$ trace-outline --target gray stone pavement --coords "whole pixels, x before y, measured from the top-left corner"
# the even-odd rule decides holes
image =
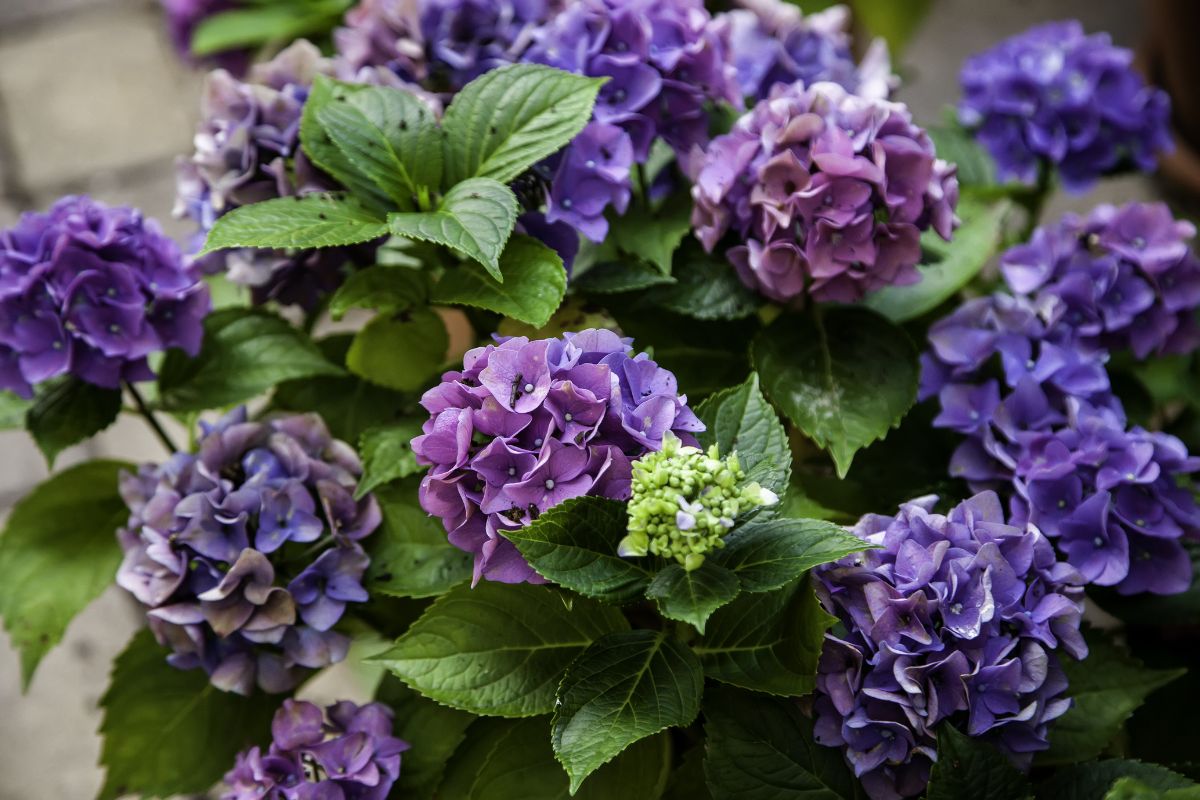
[[[188,151],[201,79],[180,66],[170,53],[153,0],[0,0],[0,227],[11,223],[20,209],[43,208],[64,192],[87,192],[107,202],[134,204],[161,220],[172,235],[184,236],[188,226],[169,219],[173,195],[172,157]],[[87,800],[99,786],[96,703],[107,682],[108,665],[138,624],[136,612],[120,593],[112,589],[70,626],[65,642],[45,659],[28,695],[19,694],[16,657],[0,634],[0,800]],[[955,99],[958,67],[967,55],[1038,20],[1080,17],[1089,30],[1110,30],[1121,43],[1135,46],[1141,27],[1135,0],[940,0],[936,10],[918,32],[902,64],[908,81],[901,94],[921,120],[936,120],[945,104]],[[0,433],[0,513],[47,474],[41,458],[22,433]],[[62,466],[95,456],[117,454],[133,460],[160,458],[157,443],[135,420],[127,418],[89,444],[71,449],[59,459]],[[1146,180],[1134,178],[1109,183],[1085,198],[1056,198],[1049,213],[1152,196],[1154,187]],[[313,691],[328,697],[362,690],[362,680],[344,676],[327,679]]]

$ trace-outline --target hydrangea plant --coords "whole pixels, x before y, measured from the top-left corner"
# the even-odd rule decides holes
[[[924,124],[900,101],[884,43],[856,52],[847,8],[805,14],[784,0],[365,0],[361,3],[172,2],[166,4],[176,41],[191,59],[219,59],[206,84],[193,151],[178,160],[178,213],[197,227],[182,247],[137,211],[68,197],[0,232],[0,422],[29,432],[48,461],[128,414],[141,417],[164,447],[149,463],[75,459],[15,505],[0,541],[0,612],[28,682],[77,614],[115,581],[147,622],[116,660],[103,705],[103,799],[205,794],[235,800],[664,799],[1192,797],[1198,740],[1177,718],[1197,694],[1185,677],[1200,622],[1197,360],[1200,265],[1189,246],[1195,228],[1162,203],[1126,203],[1056,220],[1039,216],[1054,185],[1081,190],[1123,169],[1150,169],[1167,144],[1168,99],[1134,73],[1128,53],[1071,22],[1036,28],[968,61],[955,123]],[[861,2],[859,24],[873,32],[879,22]]]

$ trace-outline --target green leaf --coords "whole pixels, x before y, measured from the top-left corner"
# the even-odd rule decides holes
[[[388,235],[388,226],[385,220],[353,198],[338,193],[316,193],[300,196],[276,198],[235,209],[217,219],[208,236],[201,255],[224,249],[244,247],[274,249],[313,249],[364,243]]]
[[[448,270],[433,288],[432,301],[439,304],[466,305],[492,311],[539,328],[547,324],[562,302],[566,289],[566,275],[561,257],[553,250],[531,237],[518,234],[510,239],[499,261],[499,270],[503,277],[502,283],[474,263],[468,263]]]
[[[933,767],[925,800],[960,800],[967,797],[973,800],[1021,800],[1032,797],[1033,787],[1002,753],[989,743],[963,734],[951,725],[940,725],[938,740],[938,759]]]
[[[688,317],[706,320],[728,320],[745,318],[754,315],[762,304],[761,298],[740,281],[731,265],[722,259],[704,253],[696,248],[688,248],[687,255],[680,255],[674,273],[675,283],[654,287],[647,295],[647,301]]]
[[[805,718],[795,703],[728,688],[711,688],[706,694],[704,708],[707,753],[704,768],[713,800],[851,800],[856,797],[855,783],[844,763],[839,749],[818,745],[813,739],[811,720]]]
[[[76,466],[49,478],[15,505],[0,540],[0,615],[15,647],[20,653],[22,684],[26,689],[41,658],[60,641],[71,620],[111,584],[123,556],[115,538],[117,529],[126,522],[129,512],[118,493],[118,473],[131,466],[117,461],[93,461]]]
[[[862,25],[870,35],[884,38],[891,53],[898,57],[933,5],[934,0],[855,0],[854,8],[857,21]]]
[[[378,487],[421,471],[411,448],[411,440],[422,433],[421,421],[410,419],[395,425],[370,429],[364,432],[360,440],[359,451],[363,464],[363,472],[354,497],[360,499]]]
[[[935,150],[938,157],[956,165],[957,169],[956,176],[963,187],[990,192],[998,187],[995,163],[991,156],[974,138],[969,132],[955,122],[950,124],[928,126],[927,131],[935,146]]]
[[[519,208],[516,196],[507,186],[489,178],[473,178],[457,184],[446,193],[435,212],[389,214],[388,221],[390,231],[395,235],[440,244],[480,263],[499,281],[504,281],[500,269],[500,258],[514,228]]]
[[[326,103],[316,111],[317,119],[331,140],[360,172],[372,180],[402,209],[415,208],[421,191],[439,187],[442,170],[442,135],[433,112],[422,100],[409,91],[383,86],[355,86],[339,83],[333,89],[334,102]]]
[[[608,633],[626,629],[628,624],[619,611],[585,599],[565,597],[552,588],[525,584],[511,585],[482,581],[475,587],[459,586],[436,600],[421,618],[396,643],[394,648],[376,658],[408,685],[435,701],[478,714],[518,717],[548,713],[553,710],[555,690],[568,664],[592,642]]]
[[[1133,760],[1111,759],[1067,766],[1057,769],[1048,780],[1037,786],[1036,795],[1039,800],[1103,800],[1116,782],[1123,777],[1131,777],[1153,789],[1164,791],[1189,788],[1195,785],[1191,780],[1162,766]]]
[[[780,591],[743,595],[713,614],[708,624],[705,635],[693,648],[703,664],[705,674],[716,680],[751,690],[786,696],[799,696],[814,690],[817,663],[826,631],[835,620],[823,611],[807,581],[798,581]]]
[[[685,621],[703,633],[708,619],[716,610],[733,600],[739,592],[739,581],[732,572],[716,564],[709,558],[697,569],[688,571],[678,564],[671,564],[656,574],[646,592],[647,597],[655,600],[661,614],[670,619]]]
[[[696,408],[696,413],[708,428],[697,437],[705,448],[715,444],[722,455],[737,451],[742,468],[751,478],[782,496],[789,484],[792,456],[786,431],[760,389],[758,376],[755,372],[741,385],[717,393],[709,397]]]
[[[27,411],[26,426],[51,468],[59,454],[65,449],[93,436],[113,424],[120,413],[122,398],[121,390],[101,388],[72,376],[65,376],[45,383],[38,387],[33,405]]]
[[[303,107],[300,128],[300,139],[302,147],[309,160],[349,190],[351,195],[367,206],[384,214],[393,209],[394,203],[375,183],[372,179],[363,173],[332,140],[318,118],[319,111],[336,102],[334,95],[337,84],[334,80],[323,75],[317,75]]]
[[[926,255],[920,268],[921,282],[907,286],[889,286],[868,296],[863,304],[895,322],[905,322],[933,311],[968,285],[997,252],[1002,242],[1005,220],[1011,208],[1010,201],[1001,200],[988,204],[964,198],[957,209],[965,223],[955,232],[952,242],[946,243],[935,234],[928,233],[922,237],[923,250]]]
[[[34,401],[24,399],[9,391],[0,390],[0,430],[22,428],[25,424],[27,413]]]
[[[439,595],[471,579],[472,555],[450,544],[440,522],[421,509],[417,503],[417,481],[409,480],[381,487],[374,492],[383,516],[381,527],[364,543],[371,558],[364,584],[370,593],[380,593],[392,596],[421,598]]]
[[[342,376],[345,371],[326,359],[312,342],[299,331],[277,316],[261,310],[230,309],[211,313],[204,322],[205,336],[201,351],[195,359],[178,350],[169,351],[159,371],[160,400],[163,408],[174,411],[201,411],[243,402],[284,381],[321,376]]]
[[[192,34],[190,49],[194,56],[203,57],[233,50],[252,48],[274,42],[287,43],[298,39],[329,33],[338,23],[341,16],[350,5],[349,0],[333,0],[303,4],[300,8],[290,4],[229,10],[203,19]]]
[[[612,603],[624,603],[640,597],[652,577],[636,560],[621,558],[617,553],[619,543],[626,533],[627,521],[625,503],[596,497],[580,497],[566,500],[548,510],[528,526],[504,531],[504,536],[514,543],[533,568],[545,578],[586,596]]]
[[[458,184],[472,177],[486,177],[502,183],[512,181],[528,168],[567,145],[590,120],[596,97],[603,80],[583,77],[541,65],[518,64],[491,71],[473,81],[457,94],[445,114],[442,122],[446,135],[447,184]]]
[[[1152,787],[1136,778],[1128,777],[1122,777],[1115,782],[1110,790],[1105,796],[1105,800],[1200,800],[1200,785],[1194,784],[1190,786],[1163,790]]]
[[[626,214],[613,220],[610,225],[610,235],[619,250],[627,255],[647,262],[655,267],[661,275],[667,276],[671,275],[674,256],[685,236],[691,229],[692,199],[686,192],[680,192],[669,198],[657,211],[649,211],[643,207],[635,207]]]
[[[547,735],[548,719],[539,717],[519,720],[483,719],[472,726],[467,742],[460,748],[447,768],[446,777],[439,791],[439,800],[566,800],[570,797],[568,778],[554,757]],[[666,735],[640,740],[611,762],[598,770],[574,796],[576,800],[610,800],[617,797],[627,797],[631,800],[656,800],[661,796],[670,764],[670,742]]]
[[[440,705],[417,694],[391,675],[385,675],[376,698],[395,710],[395,735],[415,745],[412,749],[403,753],[401,774],[393,793],[408,800],[434,800],[448,762],[465,739],[468,728],[477,718],[466,713]]]
[[[1036,756],[1037,764],[1058,765],[1078,762],[1097,757],[1117,735],[1126,721],[1151,693],[1183,675],[1187,670],[1169,670],[1147,669],[1103,636],[1088,637],[1089,655],[1082,663],[1065,658],[1062,665],[1069,683],[1068,693],[1074,701],[1071,708],[1050,727],[1050,748]]]
[[[347,354],[346,363],[351,372],[376,384],[399,391],[412,391],[423,387],[430,376],[438,371],[444,362],[449,345],[449,340],[444,321],[436,312],[426,306],[399,316],[381,314],[363,328],[355,337]]]
[[[651,265],[635,259],[624,259],[601,262],[572,278],[572,287],[580,291],[599,294],[615,294],[674,283],[674,278],[664,275]]]
[[[426,302],[428,294],[427,277],[424,272],[403,267],[389,266],[373,266],[352,273],[331,298],[329,304],[329,314],[336,320],[342,319],[346,313],[355,308],[373,309],[383,314],[399,313]]]
[[[672,773],[665,792],[663,796],[664,800],[713,800],[706,783],[703,768],[704,747],[702,743],[688,750]]]
[[[885,436],[889,429],[897,425],[916,400],[919,370],[916,349],[903,331],[876,313],[856,308],[817,309],[818,316],[783,315],[756,338],[753,345],[753,359],[767,395],[806,435],[832,454],[839,477],[846,477],[856,451]]]
[[[752,520],[738,527],[725,541],[725,546],[712,557],[717,563],[734,572],[746,592],[766,592],[782,587],[813,567],[836,560],[850,554],[872,548],[868,544],[841,526],[821,520],[809,519],[776,518],[764,521]]]
[[[597,640],[570,664],[560,686],[551,729],[551,739],[555,754],[570,776],[572,793],[576,792],[586,777],[635,742],[672,726],[688,726],[698,714],[704,679],[699,662],[687,646],[661,632],[636,630],[614,633]]]
[[[100,730],[104,740],[100,760],[107,774],[98,800],[112,800],[130,794],[154,798],[207,792],[233,764],[237,753],[250,745],[266,746],[271,740],[270,721],[279,703],[279,697],[259,693],[249,698],[215,689],[202,669],[180,670],[165,662],[170,652],[158,645],[149,630],[141,630],[115,662],[110,685],[100,703],[104,715]]]

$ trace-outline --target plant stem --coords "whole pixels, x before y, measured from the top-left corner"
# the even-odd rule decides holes
[[[637,163],[636,167],[640,192],[640,197],[646,213],[650,213],[651,209],[650,188],[646,169],[644,163]]]
[[[174,443],[161,425],[144,399],[132,382],[125,381],[125,386],[132,397],[138,410],[169,453],[173,454],[180,451]]]

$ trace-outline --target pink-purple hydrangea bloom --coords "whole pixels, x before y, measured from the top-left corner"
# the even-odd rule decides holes
[[[377,528],[382,518],[374,498],[353,499],[362,466],[350,445],[333,439],[318,415],[304,415],[248,422],[244,407],[205,429],[196,454],[178,453],[161,465],[148,465],[121,478],[121,492],[132,514],[118,537],[126,554],[116,581],[148,608],[149,625],[159,640],[174,650],[168,661],[180,669],[204,668],[218,688],[248,695],[256,685],[269,692],[289,691],[308,669],[322,668],[343,659],[349,639],[333,629],[349,603],[365,602],[368,594],[360,583],[370,560],[358,542]]]
[[[505,582],[543,582],[504,535],[504,531],[523,526],[565,499],[589,495],[627,501],[631,488],[631,459],[660,448],[668,430],[690,444],[703,426],[679,393],[675,376],[644,354],[632,355],[631,341],[606,330],[592,329],[553,339],[512,338],[467,352],[463,370],[444,374],[442,383],[424,394],[421,403],[431,416],[411,445],[419,462],[431,467],[420,488],[420,501],[424,510],[441,519],[453,545],[475,554],[475,577]]]
[[[996,162],[1000,178],[1033,183],[1044,168],[1055,167],[1068,189],[1085,190],[1099,177],[1129,163],[1143,171],[1154,170],[1157,154],[1170,149],[1170,100],[1165,92],[1147,85],[1132,67],[1133,53],[1112,44],[1108,34],[1086,35],[1077,20],[1038,25],[966,60],[960,75],[964,95],[959,106],[959,120],[971,129]]]
[[[935,496],[905,503],[895,516],[867,515],[853,531],[875,548],[816,569],[817,596],[844,629],[827,634],[818,669],[814,736],[819,743],[840,748],[870,797],[883,800],[919,795],[927,783],[941,725],[952,724],[969,735],[989,739],[1019,766],[1027,768],[1035,752],[1046,749],[1048,724],[1068,709],[1067,684],[1055,652],[1060,648],[1077,659],[1088,653],[1080,631],[1083,579],[1070,565],[1058,561],[1053,547],[1037,529],[1007,522],[998,496],[988,491],[965,501],[944,515],[934,512]]]
[[[876,288],[919,281],[920,233],[931,228],[947,240],[953,232],[958,191],[955,166],[936,158],[932,142],[902,104],[854,96],[836,84],[779,86],[736,124],[731,132],[714,140],[695,169],[693,225],[702,244],[711,253],[729,232],[737,240],[726,253],[744,283],[771,299],[785,304],[808,296],[817,301],[854,302]]]
[[[922,397],[938,396],[942,411],[934,423],[967,436],[952,458],[951,473],[978,488],[994,488],[1007,494],[1015,519],[1038,526],[1089,582],[1130,593],[1174,594],[1189,587],[1193,568],[1181,540],[1200,536],[1200,510],[1179,479],[1200,469],[1200,463],[1177,437],[1130,426],[1104,367],[1111,353],[1129,347],[1139,359],[1153,354],[1191,351],[1198,339],[1192,316],[1200,303],[1197,264],[1184,239],[1192,226],[1173,221],[1165,206],[1135,204],[1120,208],[1100,207],[1086,220],[1068,216],[1059,226],[1038,230],[1031,243],[1008,251],[1001,267],[1013,293],[974,299],[929,329],[930,350],[923,356]]]
[[[238,755],[235,766],[223,777],[227,788],[221,800],[386,800],[400,775],[402,755],[411,745],[393,735],[393,712],[383,704],[373,703],[359,706],[349,701],[341,701],[323,710],[312,703],[287,699],[272,721],[272,742],[266,752],[256,746]]]
[[[25,213],[12,228],[0,231],[0,388],[30,398],[33,386],[66,373],[103,388],[118,388],[122,381],[151,380],[154,376],[147,359],[152,353],[178,347],[194,356],[199,350],[203,334],[202,321],[212,307],[210,297],[196,270],[185,264],[177,245],[153,222],[131,207],[109,207],[85,197],[63,197],[47,213]]]

